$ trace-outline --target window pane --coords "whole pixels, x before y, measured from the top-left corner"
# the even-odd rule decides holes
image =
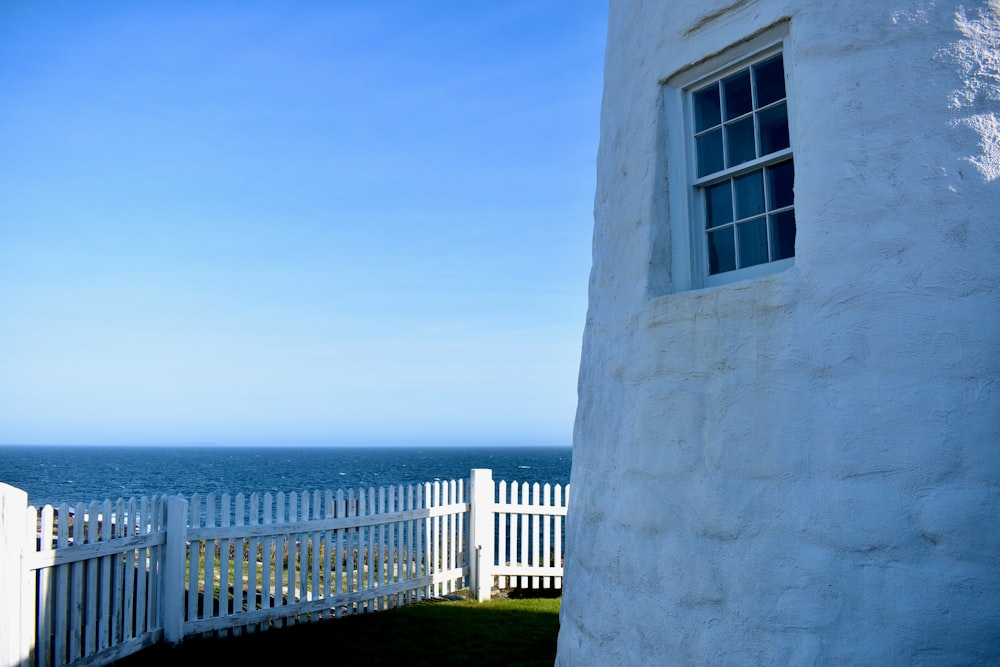
[[[754,136],[753,118],[749,117],[726,126],[728,155],[727,166],[731,167],[754,159],[756,156]]]
[[[696,126],[696,133],[721,123],[721,106],[719,89],[717,84],[709,88],[695,94],[694,99]]]
[[[739,264],[741,268],[768,262],[768,248],[766,224],[766,219],[762,217],[745,223],[741,223],[736,226],[739,243]]]
[[[776,54],[717,79],[696,90],[688,89],[694,126],[695,149],[698,197],[705,197],[695,203],[702,210],[704,229],[701,233],[710,275],[724,274],[782,259],[794,257],[796,232],[794,205],[794,167],[790,149],[789,115],[783,55]]]
[[[750,79],[750,72],[747,70],[730,78],[723,80],[723,85],[725,100],[726,119],[730,120],[749,112],[753,110]]]
[[[736,211],[736,219],[748,218],[765,213],[765,206],[762,170],[758,170],[735,179]]]
[[[698,176],[704,176],[711,173],[722,170],[724,167],[723,161],[722,130],[715,130],[696,138],[697,150]]]
[[[771,247],[772,261],[795,256],[794,250],[796,231],[794,212],[790,210],[770,216],[771,224]]]
[[[787,161],[771,167],[767,171],[769,205],[771,210],[793,205],[794,172],[793,161]]]
[[[782,56],[779,55],[754,67],[757,92],[757,108],[762,107],[785,97],[784,73]]]
[[[736,269],[735,257],[734,227],[729,227],[722,230],[708,233],[709,274],[715,274]]]
[[[706,228],[712,228],[733,221],[731,185],[728,180],[723,183],[706,188]]]
[[[782,103],[776,106],[758,113],[761,141],[761,156],[790,147],[786,104]]]

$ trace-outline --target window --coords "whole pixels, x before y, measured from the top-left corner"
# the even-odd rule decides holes
[[[697,245],[701,255],[693,264],[702,267],[708,285],[712,283],[711,277],[793,257],[795,241],[794,188],[794,169],[790,140],[783,57],[781,52],[771,52],[750,63],[729,70],[709,81],[701,81],[688,89],[694,160],[694,213]]]

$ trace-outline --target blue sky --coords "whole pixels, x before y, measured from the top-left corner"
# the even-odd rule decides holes
[[[0,5],[0,387],[0,443],[441,444],[570,444],[586,298],[606,16],[604,0],[509,2],[335,0],[326,2],[10,2]]]

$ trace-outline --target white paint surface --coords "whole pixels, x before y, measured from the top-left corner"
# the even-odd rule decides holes
[[[558,663],[562,665],[779,664],[976,664],[1000,662],[1000,66],[1000,3],[909,0],[818,2],[758,1],[677,3],[612,0],[611,5],[588,319],[582,357]],[[791,19],[785,54],[796,172],[797,241],[794,267],[770,276],[709,289],[680,291],[689,277],[673,261],[689,222],[671,214],[670,199],[688,195],[669,178],[684,138],[663,108],[665,79],[785,18]]]

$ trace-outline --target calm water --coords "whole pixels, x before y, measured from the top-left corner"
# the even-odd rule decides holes
[[[476,447],[461,448],[431,447],[324,448],[264,447],[164,447],[0,446],[0,481],[28,491],[30,505],[70,503],[165,494],[302,491],[383,486],[467,478],[471,468],[492,468],[494,480],[568,484],[572,450],[567,447]]]

